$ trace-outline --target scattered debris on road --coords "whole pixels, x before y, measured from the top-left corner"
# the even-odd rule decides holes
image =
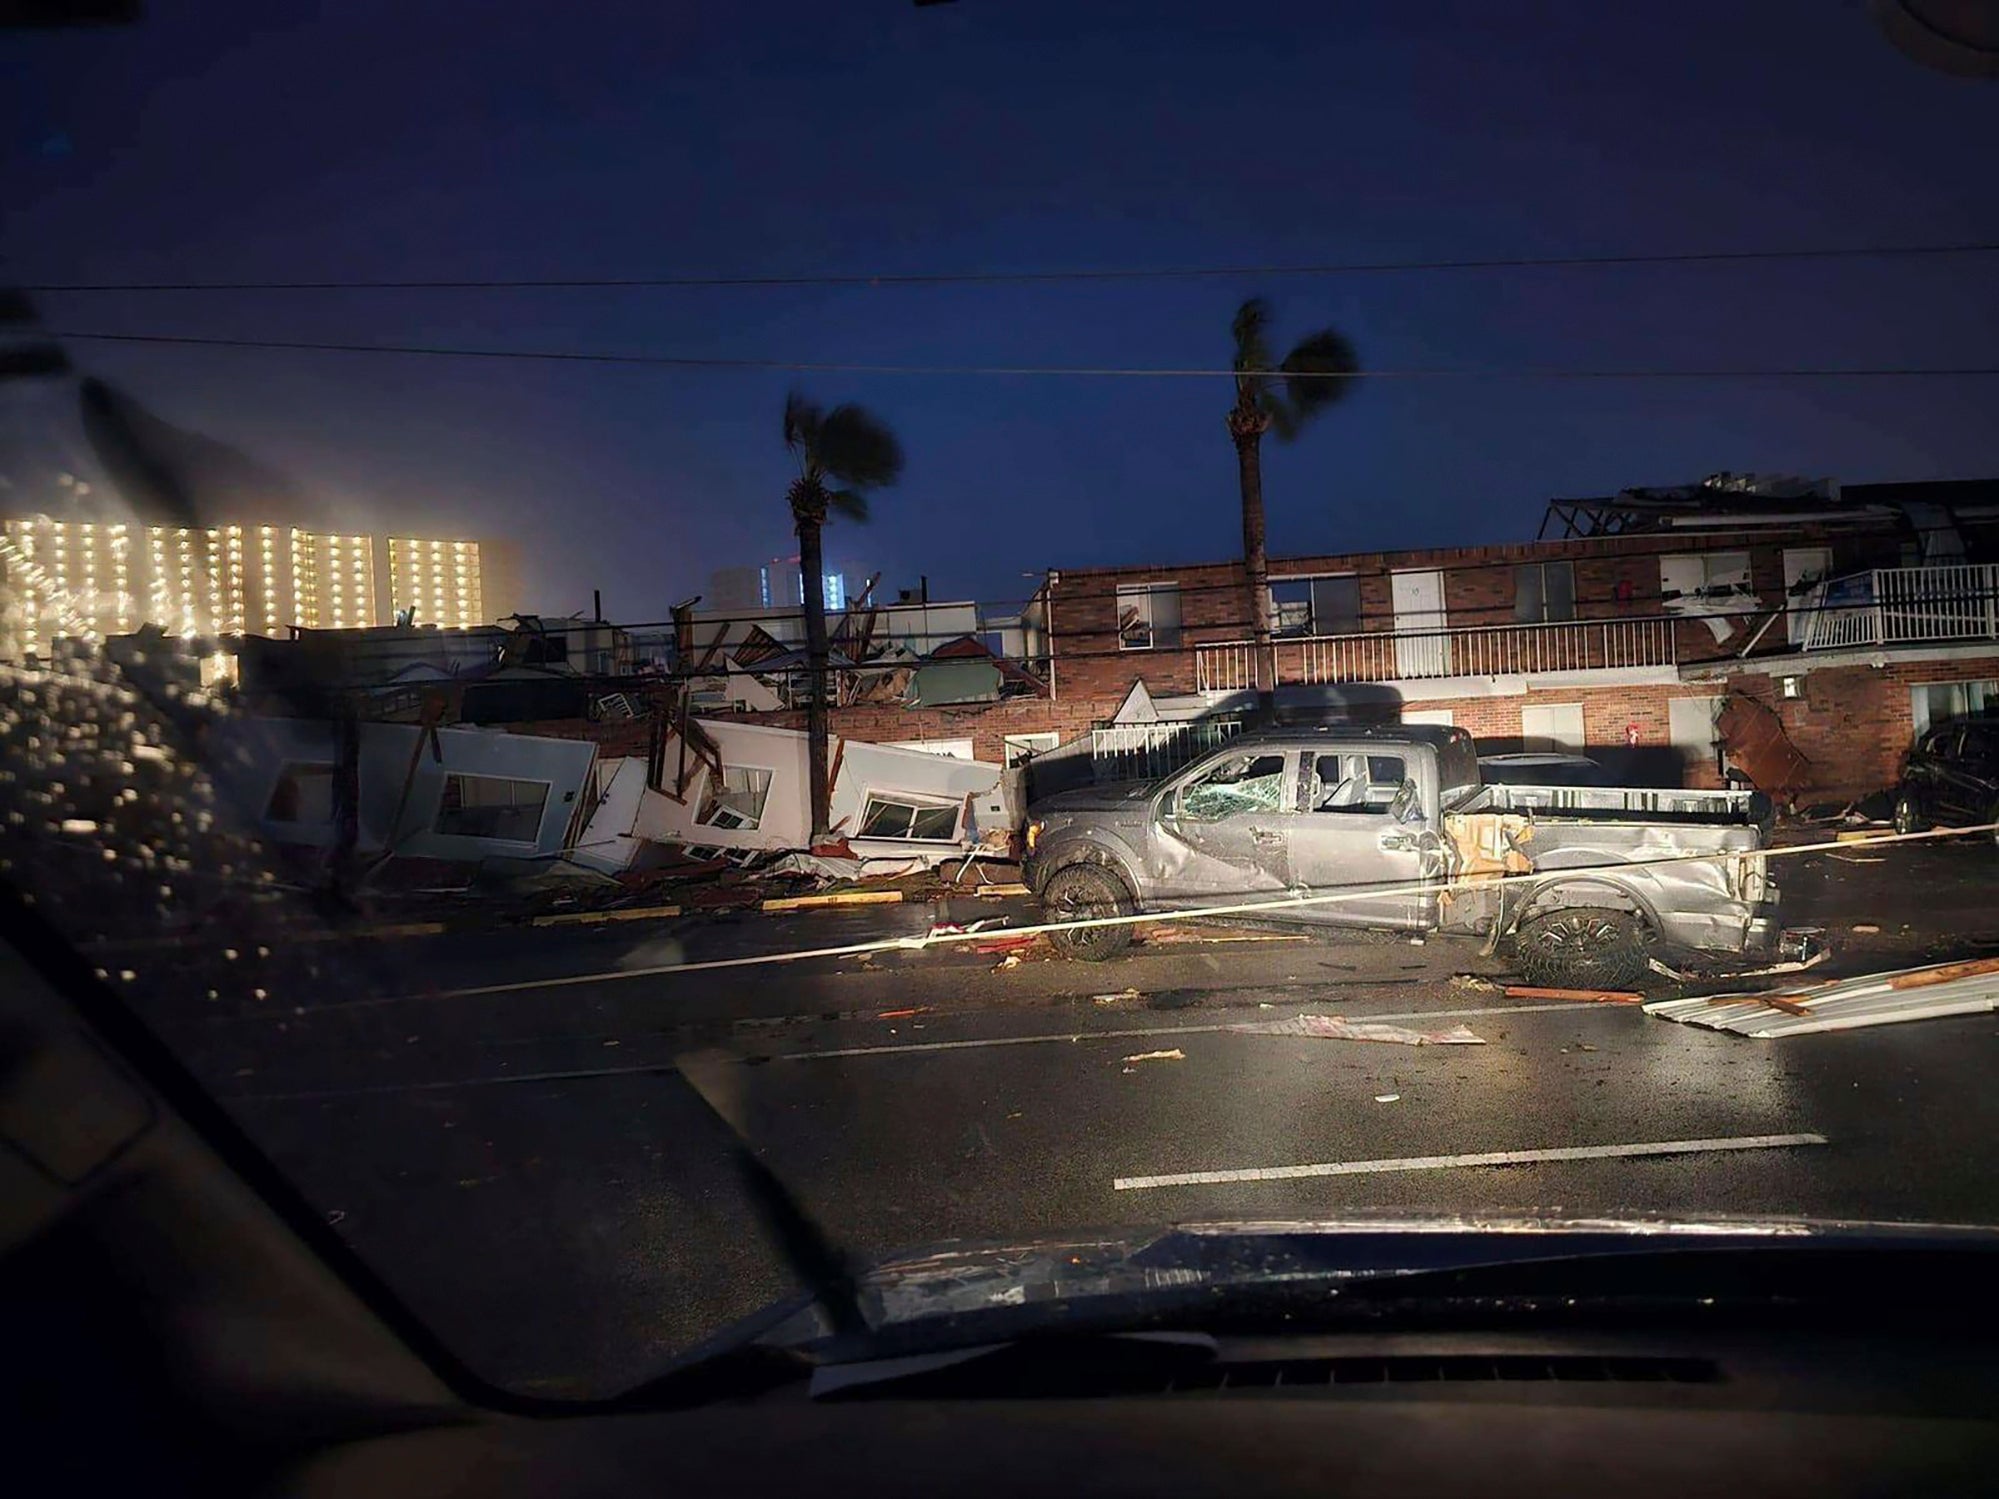
[[[1480,992],[1497,992],[1501,986],[1492,980],[1481,976],[1469,973],[1459,973],[1453,975],[1448,982],[1454,987]]]
[[[760,903],[759,909],[766,913],[787,912],[842,906],[900,903],[904,900],[904,891],[898,890],[851,890],[820,894],[767,899]]]
[[[1462,1024],[1438,1030],[1421,1031],[1382,1022],[1349,1021],[1340,1016],[1307,1015],[1285,1020],[1234,1025],[1228,1028],[1233,1033],[1337,1039],[1415,1045],[1484,1045],[1484,1040]]]
[[[1385,1093],[1387,1094],[1375,1095],[1374,1101],[1380,1104],[1392,1103],[1400,1100],[1401,1095],[1398,1093]]]
[[[1101,1006],[1109,1006],[1138,1000],[1142,997],[1137,989],[1129,988],[1118,992],[1095,994],[1092,998],[1094,1003]]]
[[[1634,991],[1568,989],[1521,985],[1508,985],[1504,990],[1505,997],[1573,1001],[1580,1002],[1634,1004],[1641,1003],[1643,996]]]
[[[1019,966],[1022,961],[1019,952],[1010,952],[999,961],[990,971],[996,973],[1006,971]]]
[[[1762,1039],[1870,1027],[1914,1020],[1982,1013],[1999,1009],[1999,957],[1892,971],[1769,993],[1736,994],[1655,1001],[1644,1005],[1647,1015]]]
[[[1882,930],[1877,924],[1867,923],[1853,924],[1850,929],[1852,933],[1868,935],[1877,934]]]
[[[885,1020],[909,1018],[928,1012],[931,1007],[926,1005],[896,1009],[879,1011],[875,1017],[879,1020]]]
[[[1128,1055],[1121,1059],[1126,1065],[1154,1061],[1172,1061],[1185,1060],[1184,1052],[1179,1048],[1172,1048]]]
[[[926,940],[948,935],[967,935],[976,934],[989,928],[1005,926],[1006,917],[986,917],[968,923],[946,922],[934,922],[926,934]]]

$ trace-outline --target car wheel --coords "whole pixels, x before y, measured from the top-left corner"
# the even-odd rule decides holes
[[[1093,864],[1074,864],[1055,872],[1048,880],[1041,895],[1044,911],[1050,920],[1059,922],[1091,920],[1133,914],[1135,904],[1120,877]],[[1050,932],[1051,945],[1062,955],[1089,961],[1103,961],[1127,949],[1133,937],[1130,924]]]
[[[1568,907],[1535,917],[1523,924],[1514,937],[1514,952],[1525,976],[1536,985],[1555,988],[1606,989],[1628,986],[1646,971],[1648,952],[1647,929],[1634,913],[1608,908]]]
[[[1925,826],[1919,803],[1913,791],[1903,790],[1896,795],[1892,815],[1892,827],[1897,834],[1905,835],[1923,831]]]

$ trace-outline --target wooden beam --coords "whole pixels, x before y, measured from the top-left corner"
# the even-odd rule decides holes
[[[760,903],[760,909],[765,912],[788,912],[840,906],[900,903],[904,900],[904,892],[898,889],[881,891],[850,891],[794,897],[767,899]]]

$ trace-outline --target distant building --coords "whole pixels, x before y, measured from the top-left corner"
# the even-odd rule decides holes
[[[716,613],[734,610],[798,608],[803,603],[803,581],[797,556],[773,559],[757,568],[725,569],[712,574],[710,593],[703,598],[703,612]],[[846,573],[826,572],[821,580],[826,609],[845,609],[851,595]],[[755,575],[753,587],[745,575]]]
[[[202,528],[65,520],[33,515],[0,522],[0,658],[47,654],[58,637],[93,643],[150,624],[182,639],[285,635],[291,628],[338,629],[388,625],[406,610],[413,624],[463,629],[490,623],[519,604],[499,575],[507,567],[494,543],[475,540],[316,532],[285,525],[226,525]]]

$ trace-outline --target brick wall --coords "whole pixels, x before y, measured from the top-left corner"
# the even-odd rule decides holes
[[[1406,710],[1446,710],[1489,751],[1517,748],[1522,735],[1522,709],[1530,705],[1581,704],[1586,751],[1617,766],[1630,760],[1657,767],[1670,747],[1670,703],[1677,698],[1713,697],[1739,691],[1774,710],[1797,748],[1813,763],[1815,799],[1863,795],[1893,782],[1913,733],[1911,685],[1999,678],[1999,646],[1989,656],[1818,669],[1801,675],[1802,696],[1784,699],[1779,676],[1757,673],[1739,674],[1725,684],[1696,682],[1613,688],[1535,690],[1525,695],[1411,700]],[[865,742],[971,738],[976,759],[1001,762],[1004,736],[1053,731],[1067,742],[1112,717],[1124,693],[1017,699],[982,707],[914,709],[872,704],[832,710],[834,733]],[[570,720],[513,725],[514,732],[595,740],[606,757],[645,754],[649,728],[644,719],[601,722]],[[1712,760],[1695,755],[1683,767],[1685,785],[1720,786]],[[741,715],[741,720],[803,730],[805,714],[794,712]],[[1637,756],[1628,756],[1627,727],[1635,727]],[[1393,707],[1379,711],[1384,719],[1398,716]]]
[[[1394,623],[1391,574],[1398,570],[1433,568],[1443,571],[1446,615],[1452,629],[1514,624],[1516,569],[1519,564],[1568,560],[1573,566],[1578,619],[1651,618],[1665,613],[1659,559],[1664,554],[1747,551],[1757,600],[1749,609],[1775,610],[1784,606],[1784,548],[1826,544],[1831,549],[1835,573],[1897,564],[1901,540],[1892,529],[1832,531],[1820,524],[1800,524],[1775,532],[1661,533],[1272,560],[1272,581],[1328,574],[1356,575],[1363,631],[1389,631]],[[1196,690],[1195,644],[1248,639],[1253,635],[1240,562],[1172,566],[1125,567],[1062,571],[1053,589],[1053,638],[1058,692],[1118,700],[1141,675],[1155,694],[1185,693]],[[1179,649],[1121,650],[1117,630],[1119,585],[1172,583],[1179,587],[1184,639]],[[1676,619],[1672,626],[1681,662],[1716,659],[1740,652],[1748,637],[1741,629],[1719,644],[1705,623],[1695,619]],[[1758,650],[1783,650],[1788,636],[1780,619],[1763,636]]]
[[[1781,676],[1747,675],[1736,677],[1730,687],[1760,701],[1777,713],[1794,745],[1813,763],[1814,795],[1828,799],[1866,794],[1893,783],[1914,733],[1912,685],[1999,678],[1999,648],[1992,655],[1946,661],[1892,662],[1880,667],[1858,666],[1817,670],[1800,677],[1802,695],[1788,700],[1781,695]]]

